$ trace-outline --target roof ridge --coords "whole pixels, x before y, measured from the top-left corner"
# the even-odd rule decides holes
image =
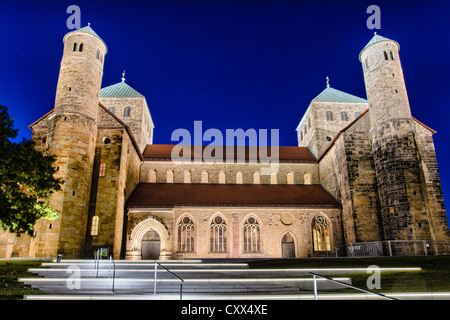
[[[362,103],[367,103],[367,100],[351,94],[342,91],[331,87],[327,87],[327,88],[323,90],[320,94],[315,97],[312,101],[333,102],[341,102]]]
[[[120,82],[103,88],[102,88],[100,92],[100,97],[106,97],[104,98],[111,97],[118,98],[123,97],[140,98],[144,98],[145,96],[140,93],[123,81]]]

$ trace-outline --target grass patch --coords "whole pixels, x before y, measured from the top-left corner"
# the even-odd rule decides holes
[[[288,259],[279,259],[258,261],[250,262],[249,268],[324,268],[355,267],[366,268],[371,265],[375,265],[379,267],[421,267],[422,271],[394,272],[381,272],[381,289],[374,289],[371,291],[380,292],[439,292],[450,291],[450,256],[418,256],[414,257],[386,257],[364,258],[322,258]],[[367,289],[367,280],[370,274],[364,273],[355,274],[333,275],[334,276],[340,276],[351,277],[353,285],[360,288]],[[342,291],[355,291],[352,289],[343,289]]]
[[[0,300],[18,300],[22,299],[24,295],[33,294],[42,294],[42,292],[36,289],[33,289],[24,285],[18,281],[18,278],[28,277],[37,277],[31,273],[27,271],[30,268],[34,268],[40,266],[42,262],[26,261],[0,261]]]

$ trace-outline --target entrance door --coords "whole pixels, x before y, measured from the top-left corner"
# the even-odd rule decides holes
[[[295,243],[293,238],[291,234],[290,233],[286,233],[282,240],[282,257],[285,258],[295,258]]]
[[[149,230],[144,236],[142,240],[141,248],[142,258],[144,260],[155,260],[159,259],[160,253],[160,241],[159,234],[155,231],[153,230]]]

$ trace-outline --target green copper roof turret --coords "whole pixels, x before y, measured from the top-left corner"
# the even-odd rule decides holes
[[[90,26],[90,22],[88,25],[88,26],[72,31],[66,34],[63,39],[63,42],[65,42],[66,37],[74,33],[86,33],[96,37],[102,41],[102,42],[105,46],[106,50],[105,55],[107,51],[107,48],[106,44],[96,33]]]
[[[384,41],[388,41],[393,42],[396,44],[397,44],[399,51],[400,49],[400,45],[395,41],[381,36],[376,34],[376,31],[373,37],[361,51],[359,55],[359,59],[361,62],[361,55],[364,50],[368,47],[376,43]]]

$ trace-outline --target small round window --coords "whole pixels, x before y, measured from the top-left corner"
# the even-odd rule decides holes
[[[333,139],[329,136],[326,137],[327,141],[331,141]]]
[[[107,137],[104,137],[103,139],[103,143],[106,144],[110,144],[111,143],[111,139]]]

